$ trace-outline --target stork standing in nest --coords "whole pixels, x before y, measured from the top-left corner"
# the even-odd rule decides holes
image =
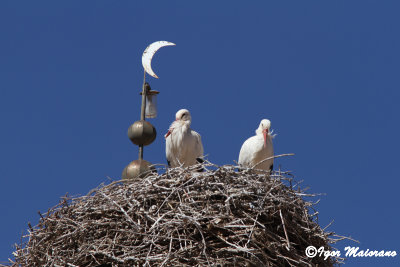
[[[171,125],[165,137],[166,141],[166,156],[169,167],[175,167],[180,166],[187,167],[199,163],[203,163],[203,147],[200,134],[190,128],[191,121],[191,117],[190,112],[186,109],[180,109],[176,114],[176,119]]]
[[[272,171],[274,162],[273,158],[266,160],[264,160],[274,155],[272,138],[274,137],[270,131],[271,123],[268,119],[262,119],[259,126],[256,131],[256,135],[249,138],[244,142],[242,146],[239,154],[239,158],[238,162],[240,166],[257,169],[268,171]]]

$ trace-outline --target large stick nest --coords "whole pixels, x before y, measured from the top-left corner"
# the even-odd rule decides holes
[[[323,257],[307,258],[305,254],[306,247],[312,245],[318,248],[324,246],[326,251],[331,249],[330,244],[336,241],[331,233],[325,232],[317,223],[317,212],[312,208],[313,203],[302,198],[310,196],[292,184],[292,180],[288,174],[279,171],[272,174],[258,174],[250,170],[238,170],[233,166],[218,167],[209,163],[202,166],[207,170],[203,172],[195,172],[198,167],[169,169],[161,175],[153,174],[143,179],[124,183],[120,181],[98,187],[85,196],[76,198],[63,197],[61,203],[42,216],[37,226],[29,228],[25,243],[17,245],[12,266],[98,266],[102,264],[109,264],[103,266],[208,266],[312,266],[331,266],[339,262],[338,258],[323,259]]]

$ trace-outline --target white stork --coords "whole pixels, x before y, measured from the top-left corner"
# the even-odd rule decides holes
[[[171,125],[165,137],[166,141],[166,156],[169,167],[174,167],[181,166],[185,167],[193,165],[197,163],[203,163],[203,147],[200,134],[194,131],[190,127],[191,121],[191,117],[190,112],[186,109],[180,109],[176,114],[176,119]]]
[[[274,137],[270,131],[271,122],[267,119],[262,119],[259,126],[256,131],[256,135],[249,138],[244,142],[242,146],[239,154],[239,158],[238,162],[240,166],[268,171],[268,170],[272,171],[273,167],[273,158],[266,160],[265,159],[273,156],[273,145],[272,138]]]

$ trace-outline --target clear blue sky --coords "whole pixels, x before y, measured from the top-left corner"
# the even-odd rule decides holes
[[[230,165],[237,158],[242,142],[253,134],[261,119],[269,118],[276,133],[275,148],[277,154],[294,152],[297,156],[276,160],[286,170],[292,170],[310,192],[325,193],[317,207],[322,227],[335,220],[330,229],[358,240],[362,249],[395,250],[400,254],[399,181],[399,121],[400,3],[395,1],[140,1],[9,1],[0,1],[0,197],[0,260],[6,261],[28,223],[37,224],[39,210],[43,212],[58,203],[60,197],[68,192],[72,195],[82,195],[109,178],[119,179],[123,168],[132,160],[137,159],[137,147],[133,146],[126,135],[129,125],[139,118],[140,104],[139,92],[142,82],[141,56],[146,45],[162,39],[173,42],[178,46],[162,48],[153,59],[153,69],[161,79],[148,78],[152,88],[160,91],[158,102],[159,116],[151,121],[158,131],[157,140],[144,150],[144,158],[154,163],[166,163],[163,136],[179,108],[188,108],[192,114],[192,127],[202,135],[205,152],[211,162]],[[350,259],[345,266],[399,266],[400,256],[393,259]],[[343,241],[337,248],[355,244]]]

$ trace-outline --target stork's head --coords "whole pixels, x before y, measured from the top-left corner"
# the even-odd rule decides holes
[[[190,112],[186,109],[183,109],[179,110],[176,114],[176,121],[191,122],[191,117]]]
[[[266,147],[267,136],[269,133],[271,125],[271,123],[268,119],[264,119],[262,120],[261,120],[260,124],[257,130],[256,129],[256,134],[263,134],[264,140],[264,147]]]
[[[175,127],[182,126],[190,126],[191,122],[191,117],[190,112],[186,109],[180,109],[176,114],[176,119],[171,125],[167,133],[164,137],[166,138],[171,134]]]

